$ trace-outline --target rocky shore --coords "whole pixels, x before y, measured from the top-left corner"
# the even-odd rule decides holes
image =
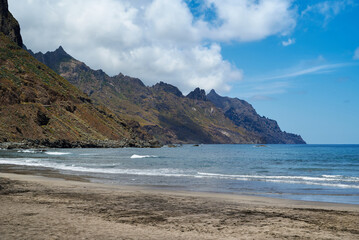
[[[147,141],[131,139],[125,139],[117,141],[115,140],[109,140],[105,141],[99,140],[78,141],[60,140],[51,141],[50,139],[35,140],[27,139],[29,140],[24,140],[20,142],[0,142],[0,149],[20,149],[43,148],[122,148],[126,147],[143,148],[158,148],[163,146],[157,141]]]

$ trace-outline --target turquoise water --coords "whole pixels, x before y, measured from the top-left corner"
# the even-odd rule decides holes
[[[190,145],[185,145],[177,148],[141,149],[126,148],[122,149],[48,149],[44,152],[38,152],[34,150],[0,150],[0,169],[2,164],[10,164],[20,168],[47,168],[57,170],[63,173],[82,176],[89,176],[91,181],[115,184],[136,185],[183,190],[255,195],[302,200],[333,202],[359,204],[359,145],[267,145],[263,148],[256,145],[202,145],[198,147]]]

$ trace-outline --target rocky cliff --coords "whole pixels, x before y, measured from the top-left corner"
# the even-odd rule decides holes
[[[0,31],[8,37],[13,41],[20,47],[23,47],[23,43],[22,38],[20,34],[20,27],[17,21],[8,10],[8,4],[7,0],[0,0]]]
[[[298,135],[282,132],[276,121],[260,116],[250,104],[246,101],[235,98],[224,97],[220,96],[213,90],[207,95],[207,99],[213,103],[217,107],[223,110],[224,114],[238,126],[243,128],[260,136],[261,136],[263,143],[288,144],[305,144],[305,141]]]

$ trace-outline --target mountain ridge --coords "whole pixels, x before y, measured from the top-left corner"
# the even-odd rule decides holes
[[[105,105],[115,112],[139,121],[148,132],[164,143],[289,143],[304,144],[304,140],[298,135],[282,132],[275,121],[259,116],[251,105],[243,100],[221,97],[213,91],[206,95],[204,90],[197,88],[186,96],[176,87],[168,83],[160,82],[150,87],[145,86],[140,79],[129,77],[122,74],[113,77],[109,76],[101,70],[93,70],[84,63],[75,59],[68,54],[61,47],[54,52],[40,53],[33,54],[39,60],[44,59],[49,62],[58,59],[59,52],[64,51],[67,57],[51,65],[55,71],[87,94],[94,101]],[[217,114],[217,120],[213,119],[212,113]],[[237,135],[235,139],[231,139],[230,135]],[[186,134],[199,136],[185,137]],[[226,108],[229,104],[233,108]],[[216,95],[221,98],[216,100]],[[205,127],[206,124],[213,127]],[[240,104],[235,104],[238,100]]]

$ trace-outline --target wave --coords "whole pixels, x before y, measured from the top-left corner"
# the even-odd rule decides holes
[[[68,155],[73,153],[65,152],[45,152],[45,154],[52,155]]]
[[[129,158],[134,159],[149,158],[157,158],[157,156],[149,155],[140,155],[134,154]]]
[[[44,153],[47,151],[43,149],[23,149],[16,151],[19,153],[30,153],[35,154]]]
[[[359,182],[359,177],[351,177],[339,175],[322,175],[319,177],[299,176],[277,176],[257,175],[234,175],[222,174],[210,173],[198,172],[199,177],[215,177],[219,178],[238,179],[242,178],[249,179],[247,178],[256,179],[286,179],[297,180],[318,181],[338,181],[355,182]]]
[[[38,167],[53,168],[51,169],[79,172],[111,174],[125,174],[132,175],[155,176],[180,177],[193,177],[193,175],[186,173],[179,169],[164,168],[156,169],[128,169],[112,168],[116,166],[111,165],[101,166],[104,168],[89,167],[77,166],[74,164],[68,164],[56,163],[39,159],[31,158],[14,158],[12,159],[0,159],[0,164],[5,164],[27,166]]]
[[[121,168],[117,165],[112,165],[108,164],[104,165],[84,166],[83,165],[60,163],[51,161],[51,159],[27,158],[0,158],[0,164],[6,164],[39,167],[50,168],[58,170],[77,172],[83,172],[97,174],[120,174],[146,176],[169,177],[207,178],[210,179],[223,179],[239,181],[252,181],[269,182],[287,184],[295,184],[316,185],[337,188],[346,188],[359,189],[359,177],[352,177],[340,175],[323,175],[314,177],[308,176],[277,176],[255,175],[234,175],[202,172],[198,172],[173,168],[141,169],[132,168],[132,169]]]
[[[357,185],[342,184],[338,183],[334,184],[335,183],[322,183],[307,181],[295,181],[277,180],[267,180],[267,182],[284,183],[293,184],[297,184],[314,185],[325,186],[339,188],[350,188],[359,189],[359,186]]]

